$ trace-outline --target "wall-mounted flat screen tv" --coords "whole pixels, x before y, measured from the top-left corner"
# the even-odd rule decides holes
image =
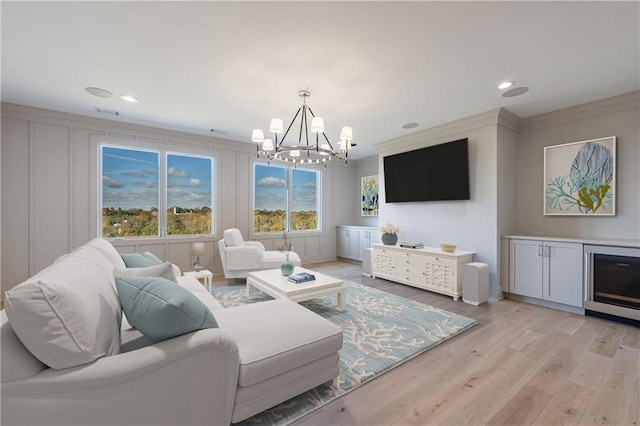
[[[399,202],[457,200],[470,200],[468,146],[468,138],[458,140],[389,156],[383,157],[386,202],[390,203]]]

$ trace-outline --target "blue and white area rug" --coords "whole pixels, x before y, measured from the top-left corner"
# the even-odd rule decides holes
[[[347,292],[347,309],[344,313],[337,310],[335,295],[300,303],[342,328],[344,338],[340,356],[340,375],[331,386],[320,386],[261,413],[241,423],[248,425],[286,425],[352,390],[379,375],[447,340],[476,324],[475,320],[345,280]],[[229,307],[269,300],[270,296],[256,290],[256,298],[249,300],[246,296],[246,286],[215,287],[211,292],[225,307]]]

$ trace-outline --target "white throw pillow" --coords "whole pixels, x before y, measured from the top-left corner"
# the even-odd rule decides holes
[[[119,353],[120,345],[120,328],[122,312],[120,302],[111,283],[112,279],[104,273],[103,269],[87,259],[72,255],[65,255],[40,273],[5,293],[5,310],[15,333],[29,351],[43,363],[54,369],[68,368],[92,362],[101,357]]]
[[[147,267],[133,268],[115,269],[113,273],[114,277],[142,276],[147,277],[161,277],[174,282],[177,282],[174,272],[173,264],[169,262],[165,262],[161,264]]]

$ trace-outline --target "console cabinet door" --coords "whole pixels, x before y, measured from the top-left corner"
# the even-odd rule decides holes
[[[579,243],[573,243],[511,239],[510,244],[509,271],[509,293],[536,298],[581,308],[583,304],[583,262],[582,258],[583,246]]]
[[[396,261],[396,255],[395,251],[378,248],[374,248],[372,252],[372,272],[375,277],[388,278],[392,280],[397,280]]]
[[[509,287],[510,293],[542,299],[543,293],[542,289],[543,275],[543,242],[534,240],[524,240],[512,239],[510,242],[509,272],[510,276],[509,283]]]
[[[545,242],[543,248],[543,291],[544,289],[543,299],[572,306],[582,307],[583,294],[583,248],[582,244],[575,243]]]

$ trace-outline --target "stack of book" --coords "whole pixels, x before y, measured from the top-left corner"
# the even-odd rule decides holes
[[[302,283],[315,280],[315,276],[311,274],[307,273],[298,273],[288,277],[288,281],[290,281],[296,283]]]
[[[406,248],[410,248],[417,249],[424,248],[424,244],[422,243],[403,242],[402,243],[401,241],[400,246]]]

